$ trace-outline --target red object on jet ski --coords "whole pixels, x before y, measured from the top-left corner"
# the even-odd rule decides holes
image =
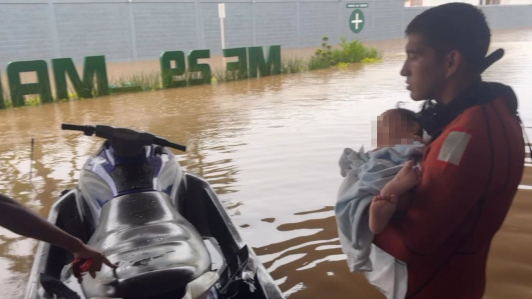
[[[82,279],[81,277],[83,273],[88,271],[91,266],[93,262],[92,258],[87,259],[79,258],[75,258],[72,265],[72,270],[74,275],[78,280],[80,283]]]

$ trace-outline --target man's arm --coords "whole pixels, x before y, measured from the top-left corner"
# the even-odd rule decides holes
[[[77,257],[84,258],[93,258],[93,263],[89,271],[92,275],[101,269],[102,262],[111,267],[116,267],[103,256],[103,254],[87,246],[79,239],[67,233],[13,199],[0,194],[0,225],[17,234],[36,239],[62,247],[71,252]]]
[[[439,137],[431,146],[424,162],[421,182],[416,189],[405,217],[393,219],[385,230],[374,238],[375,244],[398,259],[408,263],[415,263],[420,256],[431,254],[438,249],[454,232],[481,197],[487,188],[490,175],[491,157],[488,140],[486,132],[470,132],[459,127]]]

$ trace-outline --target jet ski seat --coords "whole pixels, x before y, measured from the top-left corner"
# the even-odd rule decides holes
[[[174,209],[167,194],[161,192],[151,191],[123,195],[112,199],[103,206],[100,223],[90,240],[88,244],[102,251],[111,262],[118,262],[120,266],[114,271],[105,265],[93,280],[88,274],[83,277],[82,289],[86,297],[136,298],[151,297],[181,289],[185,289],[188,283],[210,270],[211,262],[208,251],[200,235],[190,223]]]

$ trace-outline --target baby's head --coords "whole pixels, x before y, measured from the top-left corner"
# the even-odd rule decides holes
[[[378,117],[377,126],[377,147],[391,147],[402,144],[414,144],[414,135],[422,136],[422,128],[417,120],[414,112],[403,108],[397,108],[386,111]]]

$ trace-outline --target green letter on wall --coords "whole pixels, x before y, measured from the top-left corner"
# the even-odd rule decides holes
[[[260,76],[264,76],[275,75],[280,74],[281,70],[281,46],[270,46],[267,53],[268,59],[265,63],[262,47],[249,47],[248,50],[249,63],[250,73],[250,77],[257,77],[257,68],[260,72]]]
[[[174,80],[174,76],[181,76],[185,74],[186,67],[185,64],[185,57],[183,51],[169,51],[167,52],[163,52],[160,57],[161,72],[162,76],[163,88],[167,88],[176,87],[186,86],[186,80]],[[174,68],[171,67],[171,62],[175,60],[176,67]]]
[[[43,60],[35,60],[33,61],[26,61],[12,62],[7,65],[7,72],[9,80],[10,91],[13,105],[15,107],[23,106],[25,104],[24,95],[35,94],[39,94],[42,103],[52,102],[53,100],[51,92],[47,63]],[[37,72],[37,83],[21,84],[20,74],[23,72]]]
[[[0,109],[4,109],[5,108],[5,104],[3,94],[3,89],[1,81],[1,76],[0,79]]]
[[[231,62],[227,63],[226,68],[227,71],[239,71],[239,78],[246,78],[248,74],[247,59],[247,53],[246,48],[234,48],[230,49],[224,49],[223,52],[224,57],[238,57],[238,61],[236,62]]]
[[[101,56],[93,56],[85,57],[84,62],[83,78],[83,82],[85,87],[92,91],[93,87],[93,78],[96,73],[97,80],[98,96],[109,95],[108,81],[106,67],[105,56]]]
[[[194,50],[189,53],[188,58],[189,72],[192,73],[197,72],[201,72],[203,78],[199,79],[190,79],[190,85],[195,85],[209,83],[211,82],[211,70],[209,64],[198,64],[197,60],[211,57],[210,56],[210,50]]]
[[[109,94],[107,75],[104,56],[93,56],[89,57],[85,57],[83,77],[83,82],[81,81],[73,62],[71,58],[52,59],[53,70],[54,74],[57,96],[60,99],[68,98],[66,75],[68,76],[75,90],[79,97],[84,98],[92,97],[92,93],[95,74],[97,77],[97,87],[99,95],[105,95]]]

